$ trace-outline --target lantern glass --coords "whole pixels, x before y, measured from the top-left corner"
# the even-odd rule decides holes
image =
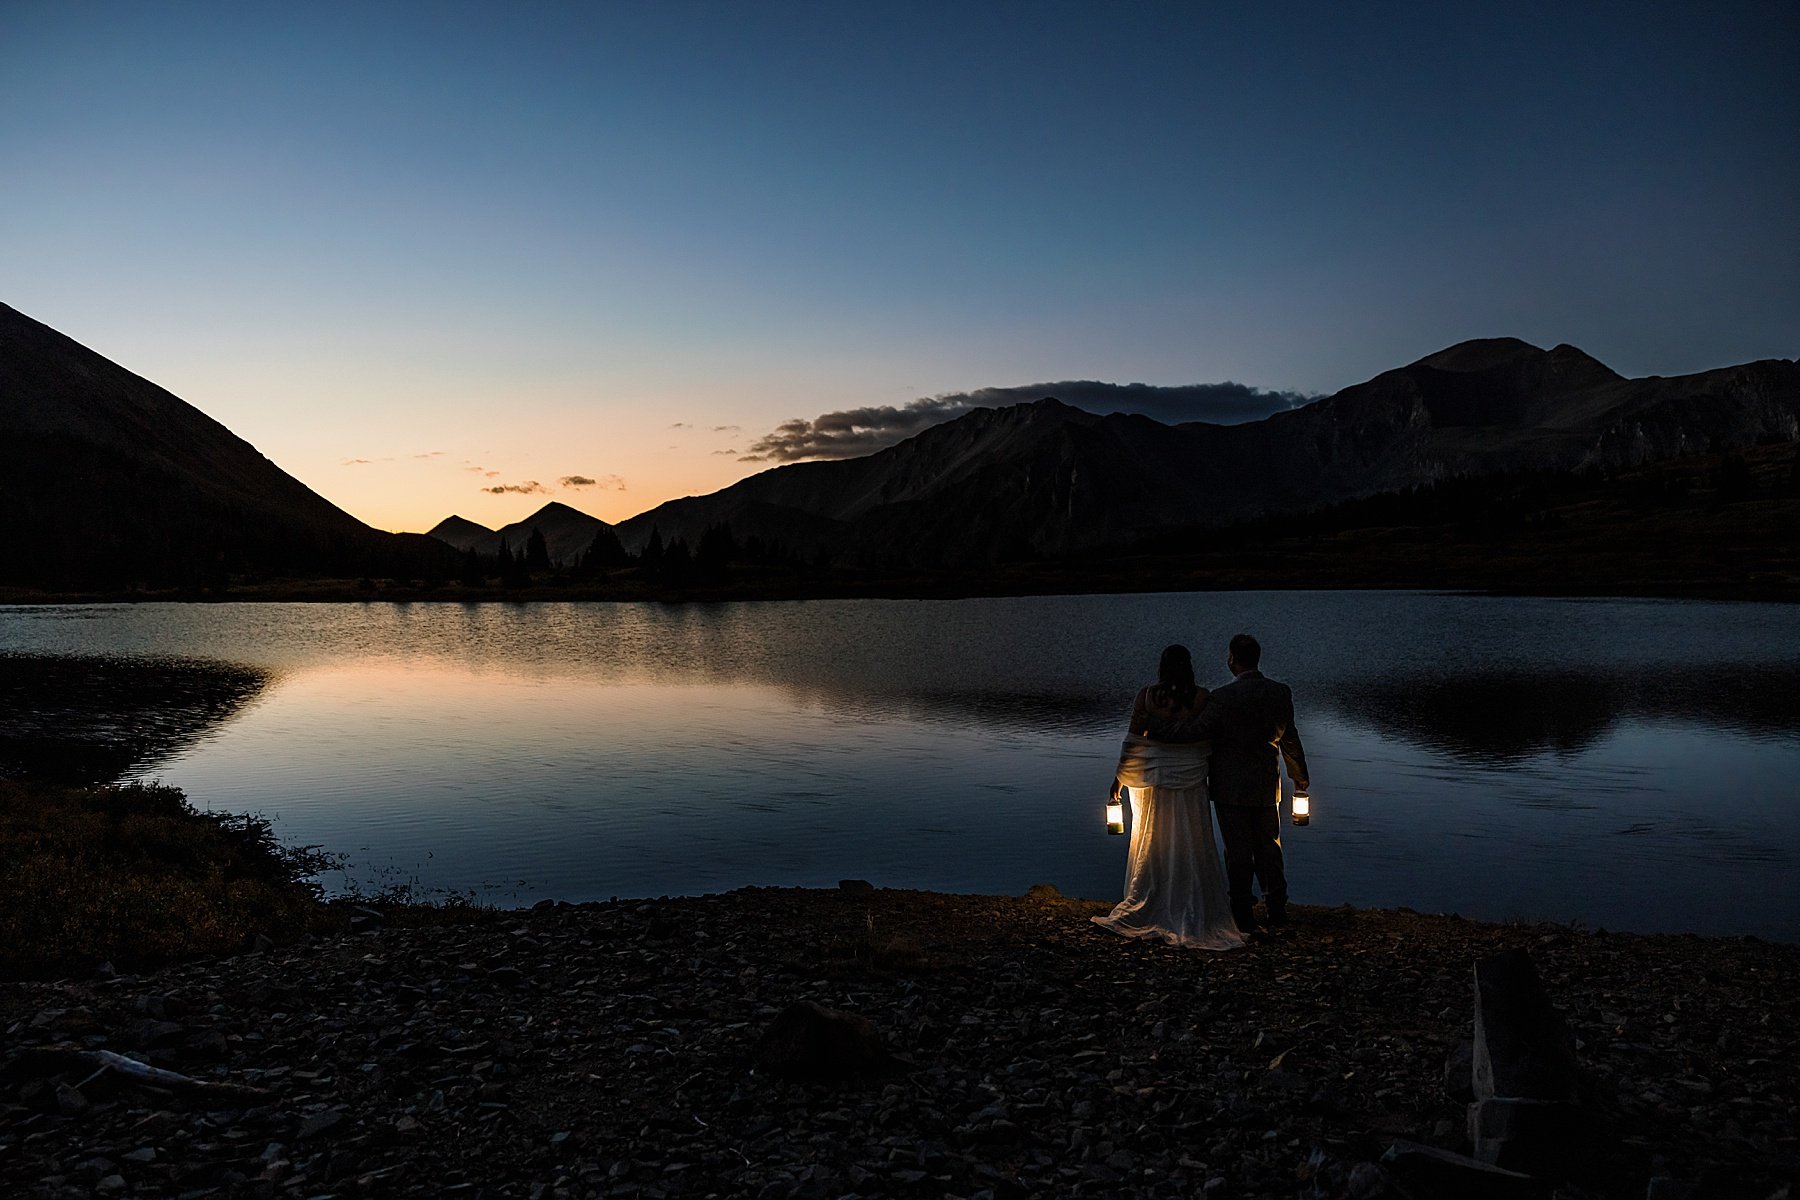
[[[1118,835],[1124,834],[1124,814],[1123,810],[1124,790],[1122,789],[1120,794],[1111,798],[1106,807],[1107,834]]]
[[[1296,791],[1293,797],[1292,806],[1292,821],[1295,826],[1304,826],[1310,823],[1310,794],[1303,791]]]

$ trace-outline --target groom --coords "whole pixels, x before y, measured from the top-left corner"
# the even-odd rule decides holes
[[[1255,637],[1239,633],[1229,643],[1227,664],[1234,680],[1214,691],[1197,714],[1182,721],[1151,721],[1150,737],[1168,741],[1211,740],[1209,789],[1221,830],[1232,915],[1246,934],[1256,928],[1252,875],[1262,883],[1271,927],[1287,925],[1287,891],[1280,840],[1280,759],[1285,759],[1288,773],[1298,790],[1308,789],[1309,775],[1302,744],[1295,728],[1291,691],[1286,685],[1265,678],[1258,668],[1262,651]]]

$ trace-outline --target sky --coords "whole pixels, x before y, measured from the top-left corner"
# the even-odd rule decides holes
[[[1572,4],[824,3],[215,4],[0,0],[0,299],[193,402],[337,505],[380,528],[423,531],[451,512],[496,528],[556,498],[611,522],[805,454],[860,453],[976,403],[1027,395],[1044,382],[1145,384],[1118,397],[1163,419],[1240,420],[1346,386],[1473,336],[1574,343],[1627,375],[1676,374],[1800,352],[1800,8],[1792,3]]]

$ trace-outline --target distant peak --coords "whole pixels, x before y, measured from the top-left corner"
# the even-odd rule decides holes
[[[1486,370],[1527,356],[1542,356],[1545,352],[1541,348],[1517,338],[1503,337],[1499,338],[1473,339],[1460,342],[1421,359],[1412,365],[1453,372],[1470,372]]]
[[[473,531],[484,533],[493,533],[492,529],[458,515],[454,514],[439,522],[429,533],[433,535],[454,530]]]

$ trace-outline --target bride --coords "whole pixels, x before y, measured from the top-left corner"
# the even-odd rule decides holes
[[[1145,736],[1150,717],[1179,720],[1192,716],[1206,703],[1207,691],[1196,686],[1190,653],[1184,646],[1171,645],[1162,652],[1157,683],[1138,692],[1113,788],[1114,795],[1126,790],[1133,812],[1124,899],[1108,914],[1091,920],[1126,937],[1158,939],[1193,949],[1229,950],[1245,944],[1232,915],[1207,795],[1208,743],[1158,743]]]

